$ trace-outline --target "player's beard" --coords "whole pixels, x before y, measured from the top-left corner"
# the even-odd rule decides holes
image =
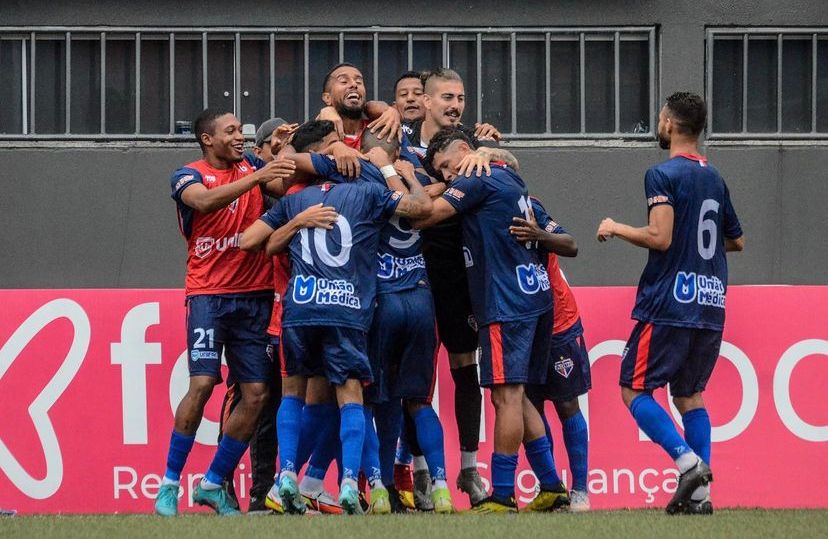
[[[355,108],[350,108],[342,103],[337,105],[336,109],[340,116],[350,119],[355,120],[361,119],[363,114],[363,107]]]
[[[671,142],[670,139],[662,136],[661,133],[657,133],[656,138],[658,142],[659,146],[662,150],[669,150]]]

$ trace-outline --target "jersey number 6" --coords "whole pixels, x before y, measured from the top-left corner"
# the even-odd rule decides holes
[[[699,253],[703,260],[708,260],[712,259],[716,252],[717,232],[717,223],[712,219],[705,219],[705,215],[709,212],[712,211],[718,214],[720,203],[713,199],[705,199],[701,206],[699,217],[697,233],[698,247]],[[705,232],[709,234],[705,243]]]

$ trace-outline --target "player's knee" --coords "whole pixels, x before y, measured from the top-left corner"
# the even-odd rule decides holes
[[[560,419],[563,420],[567,419],[577,414],[580,410],[578,398],[577,397],[567,401],[553,402],[557,414]]]
[[[252,408],[259,409],[263,408],[269,397],[269,392],[266,383],[253,383],[251,384],[245,384],[242,388],[242,399],[247,407]]]
[[[463,352],[461,353],[449,353],[449,361],[451,369],[456,369],[464,367],[475,364],[475,352]]]
[[[627,387],[621,387],[621,393],[622,399],[626,407],[629,408],[633,400],[643,392],[637,391]]]
[[[306,388],[306,380],[301,376],[290,376],[282,379],[282,397],[296,397],[305,400]]]
[[[496,411],[500,409],[512,407],[522,407],[523,403],[523,385],[507,384],[494,387],[491,392],[491,401]]]
[[[698,392],[688,397],[673,397],[673,403],[675,404],[676,408],[682,415],[694,409],[703,408],[704,404],[702,393]]]
[[[187,396],[189,398],[197,403],[206,403],[209,399],[215,386],[218,381],[213,378],[205,376],[194,376],[190,378]]]

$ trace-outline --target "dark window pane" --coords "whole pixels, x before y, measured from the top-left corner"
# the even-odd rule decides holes
[[[196,39],[176,39],[175,44],[175,120],[193,122],[195,118],[203,109],[203,81],[202,58],[202,41],[200,36]],[[208,57],[208,63],[212,60]]]
[[[516,45],[517,69],[517,98],[516,102],[517,110],[517,125],[515,131],[521,133],[541,133],[545,131],[546,125],[545,71],[542,67],[545,62],[545,45],[543,41],[518,41]]]
[[[812,41],[808,39],[788,39],[783,41],[782,114],[782,130],[788,132],[807,132],[811,131],[812,107]]]
[[[585,41],[585,83],[586,131],[593,133],[606,133],[614,131],[614,44],[610,41]]]
[[[22,133],[23,129],[22,118],[22,83],[23,79],[22,66],[23,42],[19,40],[0,40],[0,73],[3,73],[4,83],[0,85],[0,128],[0,133]]]
[[[551,132],[556,133],[580,133],[580,76],[579,45],[578,41],[552,41],[550,45],[551,95]]]
[[[169,41],[158,39],[141,39],[141,133],[154,134],[162,134],[169,133]]]
[[[208,60],[207,64],[208,80],[208,103],[210,108],[215,108],[227,111],[235,111],[234,102],[234,54],[235,42],[230,39],[208,40]],[[176,73],[176,90],[178,87],[181,79]]]
[[[303,40],[277,40],[275,49],[276,57],[275,61],[276,115],[290,122],[302,122],[304,118],[304,67],[303,59],[304,55]]]
[[[450,56],[450,67],[454,70],[463,78],[465,95],[465,107],[461,122],[472,127],[478,121],[477,114],[477,78],[476,41],[466,40],[454,40],[450,42],[449,52]]]
[[[748,97],[747,128],[748,132],[761,133],[776,132],[777,128],[777,43],[775,39],[758,39],[749,41],[748,50]]]
[[[100,41],[96,39],[72,39],[71,46],[71,104],[70,133],[100,133]]]
[[[135,41],[131,39],[107,39],[106,44],[106,133],[133,133],[135,129]]]
[[[510,89],[510,43],[506,41],[491,41],[483,40],[482,85],[482,121],[493,124],[502,132],[511,132],[513,128],[511,124]]]
[[[651,97],[649,91],[649,46],[647,41],[620,41],[620,124],[619,131],[627,133],[646,133],[650,127],[650,107]]]
[[[712,127],[714,132],[719,133],[742,132],[743,52],[743,43],[741,39],[716,39],[714,43],[713,56],[712,83],[713,121]]]
[[[379,42],[379,99],[390,103],[394,101],[394,85],[397,79],[403,72],[407,71],[407,41],[403,40],[381,40]]]
[[[351,40],[345,39],[345,47],[344,58],[346,62],[354,64],[362,73],[366,90],[366,100],[373,100],[378,98],[374,95],[373,80],[373,40]]]
[[[35,52],[36,56],[36,76],[34,130],[37,133],[48,134],[61,133],[65,132],[65,44],[63,40],[37,40]]]
[[[240,119],[243,124],[253,124],[257,126],[270,118],[270,45],[268,39],[241,40],[241,102]]]
[[[337,40],[311,40],[309,46],[309,78],[310,82],[309,89],[309,113],[311,118],[315,117],[318,112],[324,105],[321,98],[323,91],[324,78],[331,68],[339,63],[339,48]]]
[[[820,40],[818,44],[817,61],[818,59],[817,72],[817,131],[823,133],[828,132],[828,40]]]
[[[433,70],[442,67],[442,42],[437,40],[419,40],[415,38],[413,41],[413,68],[418,71]]]

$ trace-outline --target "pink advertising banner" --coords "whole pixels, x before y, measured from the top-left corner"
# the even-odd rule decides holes
[[[183,290],[1,290],[0,295],[0,453],[0,507],[26,513],[115,513],[150,512],[163,472],[174,410],[188,387]],[[828,507],[828,407],[826,403],[828,376],[828,287],[742,286],[728,290],[728,315],[721,355],[705,395],[713,425],[713,494],[716,506]],[[665,505],[676,485],[676,472],[669,458],[637,429],[621,401],[617,383],[620,357],[633,323],[629,318],[635,291],[628,287],[576,288],[593,374],[593,390],[580,400],[591,432],[589,486],[593,508],[658,507]],[[182,509],[196,511],[188,502],[194,483],[207,468],[215,447],[221,390],[214,392],[184,473]],[[453,416],[453,386],[443,351],[435,404],[445,426],[448,474],[453,478],[459,467],[456,427]],[[486,394],[479,461],[480,473],[488,482],[492,437],[493,411]],[[560,425],[550,404],[547,411],[555,433],[555,458],[564,478],[570,476]],[[518,497],[523,504],[531,499],[536,480],[523,459],[518,470]],[[249,463],[245,456],[237,477],[237,490],[245,495],[250,486]],[[458,507],[468,506],[465,496],[455,495]],[[656,398],[667,407],[666,392],[660,391]],[[680,428],[680,416],[671,410]]]

